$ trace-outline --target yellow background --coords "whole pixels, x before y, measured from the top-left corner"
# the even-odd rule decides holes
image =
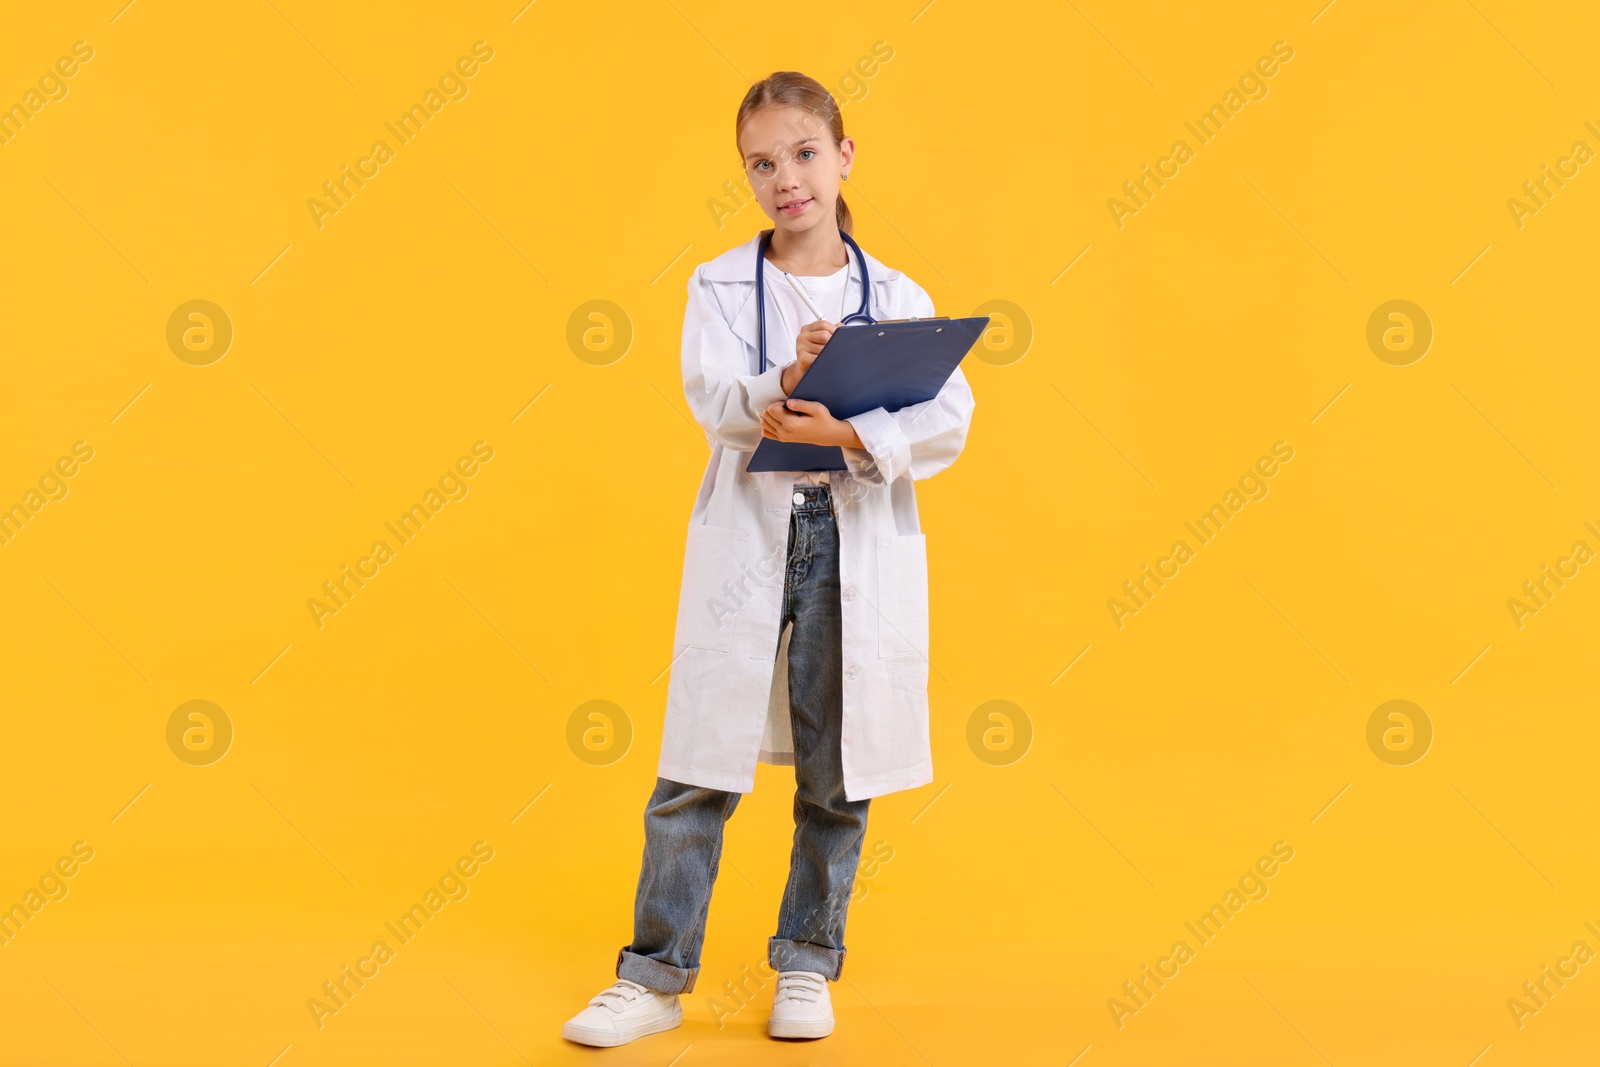
[[[108,2],[13,5],[0,38],[0,103],[18,100],[79,39],[96,54],[0,153],[7,244],[0,280],[0,503],[18,502],[77,440],[95,455],[0,553],[5,629],[2,902],[17,900],[79,839],[96,853],[0,954],[1,1058],[7,1065],[593,1063],[558,1027],[605,984],[630,928],[645,799],[653,783],[687,513],[708,452],[683,403],[678,347],[688,272],[768,224],[753,202],[718,224],[707,203],[737,176],[733,116],[749,79],[797,68],[834,87],[881,40],[894,49],[843,109],[860,154],[846,190],[863,247],[924,285],[944,315],[1009,300],[1032,327],[1022,358],[999,337],[965,363],[978,403],[964,456],[918,492],[931,552],[934,784],[875,801],[866,842],[893,857],[862,876],[829,1040],[781,1046],[763,1036],[772,986],[718,1029],[711,1000],[766,948],[788,862],[792,771],[764,766],[729,826],[700,977],[680,1029],[601,1056],[614,1063],[1554,1065],[1589,1062],[1600,1015],[1600,966],[1592,962],[1519,1030],[1505,1003],[1599,924],[1593,670],[1600,568],[1592,562],[1519,630],[1505,603],[1599,524],[1592,305],[1600,181],[1589,164],[1519,229],[1505,203],[1600,122],[1589,5],[1473,2],[1195,5],[826,3],[787,8],[703,2],[370,5]],[[480,839],[496,854],[427,928],[319,1030],[305,1005]],[[1295,459],[1120,630],[1105,604],[1281,439]],[[1280,839],[1295,857],[1144,1009],[1117,1027],[1107,1004]],[[480,439],[495,457],[320,630],[305,605]],[[320,230],[305,206],[480,39],[495,57]],[[1105,206],[1281,39],[1295,57],[1120,230]],[[1436,335],[1421,361],[1393,367],[1366,346],[1368,316],[1394,298],[1423,307]],[[1367,747],[1368,716],[1395,698],[1420,705],[1436,733],[1424,759],[1393,767]],[[194,367],[168,349],[167,319],[194,298],[223,307],[236,333],[222,360]],[[167,721],[188,700],[218,704],[236,732],[222,761],[191,767],[167,747]],[[623,708],[632,747],[605,766],[580,761],[566,739],[573,710],[594,699]],[[967,744],[969,718],[991,699],[1019,706],[1033,736],[1020,760],[994,766]],[[591,364],[568,346],[568,317],[592,299],[624,309],[632,344]]]

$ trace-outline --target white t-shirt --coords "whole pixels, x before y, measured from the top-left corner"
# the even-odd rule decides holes
[[[777,312],[768,319],[768,364],[776,364],[794,358],[797,338],[801,328],[817,319],[782,272],[768,264],[764,275],[772,306]],[[830,322],[837,323],[849,312],[845,306],[854,285],[859,296],[859,281],[850,281],[851,263],[826,276],[795,276],[795,281],[803,287],[812,305]],[[829,482],[829,471],[795,472],[795,485],[824,484]],[[773,359],[779,353],[783,354],[783,359]]]

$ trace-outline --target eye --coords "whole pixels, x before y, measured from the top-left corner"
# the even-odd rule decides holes
[[[801,157],[805,157],[807,155],[815,155],[815,150],[807,148],[809,149],[803,149],[800,154]]]

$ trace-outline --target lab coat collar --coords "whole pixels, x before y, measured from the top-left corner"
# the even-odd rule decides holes
[[[742,244],[730,249],[706,263],[702,269],[702,276],[708,280],[718,282],[746,282],[753,288],[754,284],[755,256],[760,236],[759,232]],[[874,283],[891,280],[901,276],[901,272],[883,264],[863,247],[862,252]],[[851,252],[852,266],[855,257]]]
[[[755,294],[754,275],[756,254],[760,236],[759,231],[755,236],[702,265],[701,276],[710,281],[739,287],[732,296],[737,308],[729,324],[733,332],[754,352],[759,342],[758,305],[751,297]],[[874,289],[871,304],[873,318],[892,317],[895,305],[895,289],[903,273],[886,266],[862,248]],[[855,256],[851,253],[851,272],[855,274]],[[769,349],[768,359],[773,361],[773,355]]]

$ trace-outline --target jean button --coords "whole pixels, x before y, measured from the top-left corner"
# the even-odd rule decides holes
[[[802,505],[805,501],[805,497],[802,492],[796,491],[793,495],[793,503],[796,505]]]
[[[860,670],[857,664],[850,664],[845,671],[845,677],[850,680],[854,680],[860,675]]]

